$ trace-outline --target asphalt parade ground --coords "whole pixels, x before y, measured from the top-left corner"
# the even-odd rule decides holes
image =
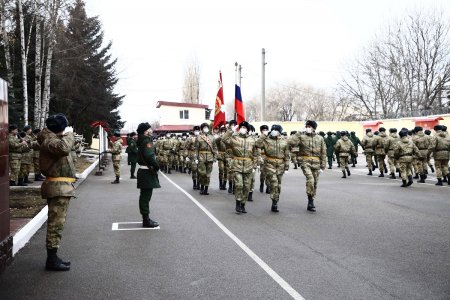
[[[69,272],[45,272],[45,224],[15,257],[13,262],[0,277],[0,299],[293,299],[450,299],[450,187],[434,187],[435,177],[430,174],[427,184],[414,183],[410,188],[400,188],[401,181],[377,177],[378,171],[372,176],[366,176],[367,170],[361,158],[349,179],[341,179],[341,169],[326,170],[320,177],[315,214],[306,211],[305,179],[300,169],[292,169],[284,175],[278,213],[271,212],[269,195],[259,192],[259,174],[256,174],[254,201],[246,204],[247,214],[236,215],[234,196],[219,190],[217,163],[214,167],[208,196],[203,196],[192,189],[191,175],[175,172],[159,175],[162,188],[153,191],[150,217],[160,223],[159,229],[142,229],[138,206],[138,191],[135,180],[129,179],[129,168],[124,157],[121,168],[121,184],[110,184],[114,177],[111,164],[101,177],[92,175],[76,190],[77,198],[71,201],[59,255],[73,263]]]

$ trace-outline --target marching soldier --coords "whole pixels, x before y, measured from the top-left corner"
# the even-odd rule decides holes
[[[327,132],[327,136],[324,139],[327,149],[327,153],[328,169],[332,169],[332,162],[333,158],[335,141],[333,137],[332,136],[332,132],[328,131],[330,132]]]
[[[269,194],[270,192],[270,187],[267,180],[266,181],[265,163],[265,154],[264,149],[260,149],[260,192],[263,193],[264,189],[264,183],[266,182],[266,193]],[[264,139],[268,137],[269,133],[269,127],[266,125],[261,125],[260,128],[261,135],[259,139]],[[260,142],[257,142],[257,148],[258,146]]]
[[[10,178],[10,186],[14,186],[18,185],[22,186],[26,185],[21,178],[19,180],[19,175],[21,163],[22,154],[28,147],[26,141],[22,141],[17,137],[18,131],[18,127],[13,124],[9,126],[9,135],[8,139],[9,143],[9,156]]]
[[[348,137],[346,132],[345,131],[341,131],[341,139],[339,139],[336,143],[335,148],[336,156],[339,156],[343,175],[342,178],[346,178],[351,175],[349,167],[348,168],[349,159],[354,152],[355,152],[355,148],[353,144]]]
[[[210,176],[213,167],[213,163],[216,161],[217,151],[216,143],[214,141],[214,137],[210,134],[209,129],[209,125],[206,123],[202,123],[200,127],[201,131],[199,135],[196,138],[195,143],[196,153],[194,154],[196,163],[198,163],[198,173],[200,188],[200,195],[209,195],[208,189],[210,182]]]
[[[278,212],[278,205],[281,189],[282,176],[289,168],[289,149],[288,140],[281,138],[282,126],[275,124],[271,126],[271,132],[269,136],[258,139],[257,143],[257,147],[263,151],[265,155],[264,159],[264,173],[270,186],[270,197],[272,201],[271,212]]]
[[[228,170],[227,169],[229,183],[228,192],[230,194],[235,192],[234,180],[234,176],[232,167],[233,163],[233,152],[230,145],[226,144],[226,158],[227,162]],[[230,120],[228,123],[228,129],[231,129],[235,133],[238,126],[237,127],[237,122],[234,120]]]
[[[74,135],[71,129],[64,133],[68,123],[67,118],[62,114],[55,114],[46,119],[46,127],[38,134],[38,142],[40,146],[40,168],[46,177],[41,187],[41,194],[42,198],[47,199],[48,211],[46,245],[47,251],[46,270],[55,271],[69,271],[71,263],[58,257],[57,254],[65,223],[69,203],[74,191],[73,183],[76,181],[75,170],[71,156],[71,152],[74,142]]]
[[[419,183],[425,183],[425,179],[427,178],[427,168],[428,170],[427,162],[428,150],[430,146],[431,138],[423,133],[423,128],[419,126],[418,125],[415,129],[416,134],[415,137],[417,137],[413,140],[415,144],[419,150],[421,156],[417,158],[417,171],[421,179],[417,182]]]
[[[186,147],[186,140],[187,134],[185,133],[183,133],[179,142],[177,150],[180,172],[184,173],[188,172],[185,170],[187,169],[186,162],[187,164],[186,159],[188,155],[188,151]]]
[[[37,128],[35,129],[34,129],[31,136],[32,136],[33,156],[33,165],[35,177],[34,176],[34,181],[42,181],[45,179],[44,178],[41,173],[39,165],[40,149],[40,147],[37,141],[37,137],[41,130]]]
[[[362,146],[360,139],[357,137],[354,131],[353,130],[350,134],[350,137],[349,137],[353,144],[355,148],[355,152],[351,157],[352,167],[355,167],[356,163],[357,165],[358,149],[358,145],[360,145]]]
[[[162,143],[162,147],[163,161],[164,164],[163,169],[167,174],[171,174],[171,170],[173,163],[173,154],[175,145],[170,133],[167,133]]]
[[[225,152],[226,152],[226,146],[222,139],[223,134],[227,131],[225,126],[221,126],[219,130],[219,135],[215,140],[218,153],[217,157],[219,170],[219,189],[222,190],[226,190],[227,179],[228,174],[227,173],[227,164]]]
[[[311,119],[305,122],[306,133],[302,135],[298,133],[291,138],[291,142],[299,146],[301,161],[301,168],[306,178],[306,189],[308,200],[307,210],[314,212],[316,211],[314,201],[317,192],[317,188],[319,177],[319,173],[325,169],[326,165],[326,146],[323,138],[315,133],[317,127],[317,123]]]
[[[137,174],[137,188],[140,189],[139,204],[139,210],[143,220],[142,226],[148,228],[154,228],[159,226],[158,222],[149,218],[150,211],[149,207],[149,203],[151,199],[154,188],[160,188],[158,176],[159,165],[155,157],[155,148],[153,144],[151,127],[149,123],[140,123],[137,129],[138,137],[137,144],[138,148],[137,161],[140,165]]]
[[[246,213],[245,206],[251,186],[251,179],[256,168],[258,156],[255,139],[250,137],[248,133],[250,130],[250,123],[244,121],[239,124],[239,133],[234,133],[231,128],[223,135],[222,140],[225,144],[230,146],[231,152],[233,156],[231,169],[234,175],[236,208],[235,209],[237,213]]]
[[[108,152],[112,154],[112,159],[115,176],[115,180],[110,183],[115,184],[121,183],[120,182],[120,164],[121,160],[122,144],[122,140],[120,135],[120,131],[115,131],[114,134],[115,141],[112,144],[110,141],[112,148],[107,151]]]
[[[299,162],[297,160],[298,155],[299,151],[299,150],[298,146],[295,146],[289,145],[290,149],[291,161],[293,163],[294,167],[294,169],[297,169],[299,164]],[[290,137],[291,136],[297,133],[297,131],[291,131],[290,133]]]
[[[128,161],[131,166],[130,169],[130,179],[138,179],[135,175],[136,166],[137,162],[138,149],[137,144],[137,139],[138,137],[135,131],[129,134],[129,135],[127,151],[128,155]]]
[[[388,162],[390,174],[390,179],[396,179],[396,175],[398,163],[394,155],[394,150],[395,146],[399,141],[400,140],[397,134],[397,129],[395,128],[390,128],[389,131],[390,133],[387,142],[386,147],[388,158]]]
[[[369,170],[369,172],[370,173],[366,174],[371,176],[374,169],[372,158],[374,151],[374,139],[372,131],[369,127],[367,130],[366,128],[366,135],[361,142],[364,153],[366,157],[367,166]]]
[[[435,136],[430,145],[429,149],[429,153],[432,154],[435,162],[436,174],[438,181],[436,184],[438,186],[443,186],[444,179],[450,184],[448,165],[450,156],[450,138],[443,129],[443,125],[436,125],[434,128],[435,132]]]
[[[193,183],[193,189],[197,191],[200,187],[199,183],[198,170],[198,162],[196,159],[196,154],[197,150],[195,142],[200,133],[200,126],[194,126],[193,129],[193,135],[190,136],[187,140],[187,144],[186,146],[189,152],[189,156],[187,159],[188,163],[190,163]]]
[[[435,171],[434,166],[431,162],[431,158],[429,154],[427,157],[427,163],[430,168],[432,173],[436,172]],[[431,130],[428,130],[428,129],[424,131],[425,135],[429,136],[430,138],[430,142],[432,141],[431,134]]]
[[[32,127],[28,125],[23,128],[23,132],[20,133],[21,138],[27,143],[28,147],[24,150],[22,154],[20,170],[19,179],[21,178],[24,184],[32,183],[29,179],[29,174],[31,171],[31,167],[33,163],[33,152],[32,137],[31,135],[32,131]]]
[[[398,160],[402,181],[401,187],[405,187],[409,186],[413,184],[412,171],[411,165],[413,161],[413,155],[421,156],[419,150],[415,144],[408,138],[408,131],[402,130],[399,132],[400,140],[395,146],[394,151],[394,157]]]
[[[379,177],[384,177],[384,173],[387,172],[386,166],[385,163],[385,156],[386,158],[385,150],[387,139],[386,130],[383,126],[379,128],[379,133],[378,135],[374,137],[375,156],[378,163],[378,166],[380,173]]]

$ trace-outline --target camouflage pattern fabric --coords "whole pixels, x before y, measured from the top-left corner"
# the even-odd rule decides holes
[[[67,197],[59,196],[61,197],[47,198],[48,210],[47,232],[46,239],[46,245],[47,249],[59,248],[61,238],[65,223],[68,208],[71,197]]]

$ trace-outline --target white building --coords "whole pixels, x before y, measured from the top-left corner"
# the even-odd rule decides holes
[[[199,125],[205,122],[209,123],[209,119],[211,111],[208,107],[208,105],[165,101],[158,101],[156,106],[159,110],[160,120],[160,126],[153,131],[157,133],[173,132],[175,133],[192,131],[194,125]]]

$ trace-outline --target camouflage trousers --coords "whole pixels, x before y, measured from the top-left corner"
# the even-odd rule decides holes
[[[13,159],[15,160],[10,160],[10,181],[13,181],[17,183],[20,171],[21,165],[21,163],[19,159]]]
[[[31,164],[27,164],[21,163],[20,169],[19,178],[23,178],[28,177],[31,171],[32,167],[32,165]]]
[[[366,156],[366,158],[367,166],[370,171],[373,169],[373,161],[372,159],[373,153],[368,153],[364,155]]]
[[[194,162],[190,162],[191,166],[191,172],[193,181],[194,180],[198,180],[198,164],[197,164]]]
[[[395,174],[396,171],[398,166],[398,163],[393,156],[388,156],[388,160],[389,170],[391,174]]]
[[[272,201],[278,202],[281,190],[281,186],[282,178],[283,174],[281,174],[277,175],[276,172],[270,172],[270,171],[266,173],[266,182],[267,180],[269,187],[270,185],[270,197]]]
[[[344,172],[348,167],[349,159],[349,156],[340,156],[340,162],[341,168]]]
[[[246,203],[251,186],[251,181],[253,176],[253,172],[247,173],[234,172],[235,195],[235,197],[236,201],[240,201],[241,202]]]
[[[47,199],[48,209],[47,232],[46,241],[46,245],[47,249],[59,248],[60,242],[66,219],[67,211],[71,197],[55,197]]]
[[[431,162],[431,157],[428,157],[427,159],[427,163],[430,168],[434,167],[433,166],[433,164]]]
[[[448,165],[449,164],[449,160],[448,159],[444,160],[441,160],[435,159],[436,177],[438,178],[442,178],[448,174],[449,174]]]
[[[427,163],[427,162],[426,158],[422,159],[417,159],[416,166],[416,170],[417,174],[425,175],[426,172],[428,168]]]
[[[234,173],[231,169],[232,162],[232,158],[228,158],[227,160],[226,158],[227,164],[227,169],[228,179],[230,182],[234,182]]]
[[[210,182],[210,175],[212,171],[213,166],[213,162],[202,161],[198,163],[198,180],[200,185],[209,186]]]
[[[169,153],[165,153],[163,156],[163,164],[166,166],[171,168],[172,166],[172,162],[173,164],[172,158],[173,156]]]
[[[152,196],[153,189],[140,189],[139,204],[139,208],[141,215],[147,215],[150,213],[149,204],[150,201]]]
[[[401,162],[399,163],[400,173],[402,180],[407,180],[409,175],[410,177],[412,174],[412,162]]]
[[[115,175],[119,177],[120,177],[120,162],[119,160],[117,161],[113,161],[113,166]]]
[[[314,196],[316,196],[318,180],[319,178],[319,172],[320,168],[312,167],[310,163],[306,162],[303,162],[301,166],[302,171],[306,178],[306,192],[308,196],[316,197]]]
[[[384,154],[382,155],[376,155],[376,158],[378,162],[378,167],[380,172],[385,172],[386,174],[388,170],[387,169],[385,163],[385,159],[386,155]]]
[[[226,161],[227,160],[220,160],[222,159],[218,160],[219,174],[219,182],[226,181],[228,177],[228,167]]]
[[[36,158],[35,156],[33,160],[34,174],[36,175],[41,173],[39,162],[39,157]]]

